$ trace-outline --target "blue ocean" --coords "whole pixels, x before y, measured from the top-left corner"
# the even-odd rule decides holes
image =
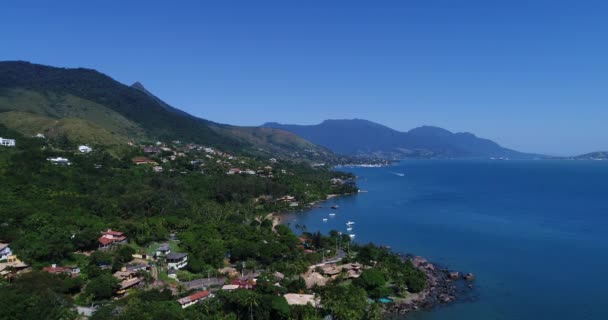
[[[367,192],[328,201],[320,208],[286,216],[290,224],[306,224],[308,231],[346,230],[346,221],[355,221],[352,232],[359,243],[371,242],[390,246],[396,251],[423,256],[451,269],[476,274],[472,295],[457,303],[409,315],[409,319],[608,319],[608,161],[508,161],[474,160],[408,160],[392,166],[380,168],[340,168],[357,174],[359,187]],[[340,206],[336,211],[329,207],[335,204]]]

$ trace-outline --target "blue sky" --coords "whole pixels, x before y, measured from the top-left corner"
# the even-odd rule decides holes
[[[72,1],[25,1],[5,1],[0,12],[0,60],[25,60],[54,66],[95,68],[126,84],[139,80],[151,91],[169,103],[195,115],[219,122],[242,125],[258,125],[268,121],[303,124],[313,124],[329,118],[365,118],[402,131],[424,124],[440,126],[453,131],[469,131],[517,150],[555,154],[574,154],[597,150],[608,150],[608,18],[608,2],[602,1],[313,1],[174,1]]]

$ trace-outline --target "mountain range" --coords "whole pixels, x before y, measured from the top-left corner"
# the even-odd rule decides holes
[[[350,120],[328,120],[316,125],[288,125],[271,122],[263,125],[263,127],[280,129],[294,133],[316,144],[320,145],[340,154],[359,157],[379,157],[395,159],[410,158],[467,158],[476,157],[533,158],[538,156],[519,152],[505,148],[490,140],[477,137],[471,133],[454,133],[442,128],[430,126],[419,127],[406,132],[401,132],[371,121],[356,119]]]
[[[334,153],[286,131],[271,128],[234,126],[217,123],[193,116],[168,104],[148,91],[141,83],[137,82],[131,86],[125,85],[96,70],[80,68],[71,69],[47,66],[21,61],[0,62],[0,124],[27,135],[42,133],[51,138],[66,137],[73,142],[113,147],[126,146],[128,141],[164,141],[179,140],[207,145],[229,151],[246,152],[253,155],[318,160],[334,160],[338,158]]]
[[[331,162],[347,161],[350,157],[395,159],[412,158],[460,158],[483,157],[510,158],[532,158],[541,156],[518,152],[501,146],[491,140],[480,138],[471,133],[454,133],[438,127],[424,126],[403,132],[366,120],[328,120],[316,125],[290,125],[270,122],[260,126],[245,127],[222,124],[193,116],[167,103],[149,91],[139,81],[129,86],[123,84],[96,70],[81,68],[61,68],[20,61],[0,61],[0,124],[26,135],[41,133],[50,138],[66,137],[71,142],[105,146],[109,148],[124,148],[129,141],[146,142],[179,140],[207,145],[228,151],[239,151],[255,156],[272,157]],[[599,153],[582,156],[580,158],[603,158],[606,154]]]

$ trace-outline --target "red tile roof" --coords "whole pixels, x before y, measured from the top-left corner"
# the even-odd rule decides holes
[[[197,301],[201,299],[207,298],[210,294],[210,292],[208,291],[199,291],[201,292],[197,292],[191,295],[177,300],[181,305],[186,304],[188,303]]]
[[[122,232],[116,231],[109,229],[108,230],[108,231],[102,233],[105,235],[122,236],[123,234]]]
[[[66,267],[44,267],[42,270],[46,272],[53,273],[61,273],[69,271],[71,271],[71,269]]]
[[[154,162],[154,161],[148,158],[144,157],[136,157],[132,159],[132,162],[137,163],[150,163]]]
[[[114,239],[110,239],[105,237],[100,237],[98,241],[103,245],[108,245],[114,242]]]

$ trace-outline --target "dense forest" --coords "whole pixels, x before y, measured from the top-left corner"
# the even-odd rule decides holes
[[[187,152],[185,147],[170,145],[173,149],[148,156],[159,163],[157,171],[146,165],[135,165],[131,159],[142,155],[142,147],[136,146],[118,156],[107,153],[98,145],[89,153],[81,153],[68,140],[27,137],[0,125],[0,137],[16,138],[17,147],[0,147],[0,242],[9,243],[14,253],[32,269],[28,272],[3,278],[0,283],[0,308],[7,319],[74,319],[78,317],[75,306],[94,306],[93,319],[319,319],[331,313],[335,319],[371,319],[379,317],[379,305],[367,302],[386,296],[406,296],[425,287],[425,275],[387,250],[370,245],[352,245],[341,263],[359,262],[367,266],[358,279],[341,281],[343,274],[324,287],[307,287],[301,275],[325,256],[335,256],[351,238],[336,232],[324,235],[304,231],[298,236],[287,226],[274,224],[268,213],[291,209],[300,209],[329,195],[357,192],[352,175],[306,164],[257,158],[239,154],[204,157],[195,151]],[[129,265],[134,256],[149,253],[154,244],[169,242],[175,251],[188,253],[188,266],[171,280],[163,270],[157,276],[144,272],[145,286],[133,289],[117,300],[119,282],[112,274]],[[242,273],[258,272],[254,290],[223,291],[210,287],[216,297],[183,310],[175,300],[194,292],[183,285],[185,281],[219,275],[218,269],[232,266]],[[119,230],[129,237],[128,244],[109,250],[98,250],[100,233],[108,229]],[[322,307],[287,305],[284,293],[315,293],[322,301]],[[40,270],[53,264],[80,268],[80,276],[53,275]],[[258,174],[226,174],[230,166],[224,158],[255,170]],[[66,157],[71,165],[58,165],[46,160],[50,157]],[[272,277],[277,271],[284,277],[279,280]],[[278,201],[286,196],[294,200],[290,202]]]

